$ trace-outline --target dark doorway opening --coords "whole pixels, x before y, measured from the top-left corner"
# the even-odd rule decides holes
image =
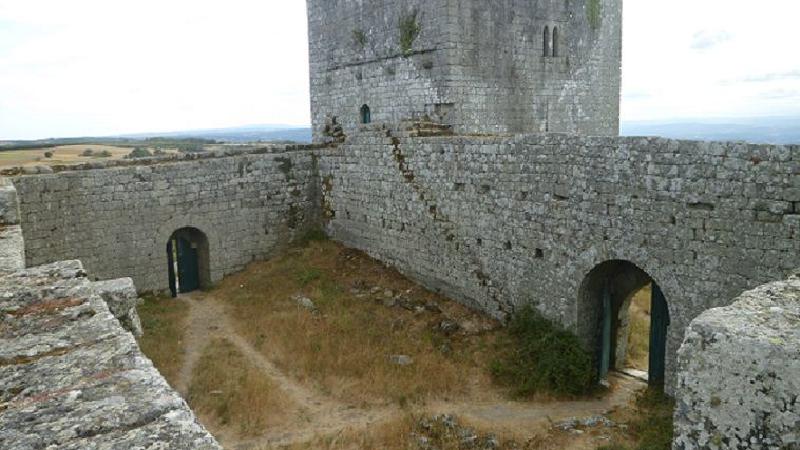
[[[208,241],[206,235],[200,230],[193,228],[185,228],[174,231],[167,244],[169,289],[174,298],[180,293],[187,293],[209,286],[210,282],[208,258]]]
[[[582,334],[595,353],[599,380],[606,380],[610,371],[641,372],[651,386],[663,386],[665,379],[666,347],[667,334],[670,321],[667,301],[661,289],[649,274],[628,261],[614,260],[600,264],[591,271],[582,284],[580,301]]]
[[[362,124],[370,124],[371,122],[371,111],[368,105],[367,106],[366,104],[361,106],[360,113],[360,119]]]

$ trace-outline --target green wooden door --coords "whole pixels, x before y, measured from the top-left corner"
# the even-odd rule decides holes
[[[652,287],[651,306],[651,324],[649,358],[649,385],[654,386],[663,385],[665,380],[666,344],[667,333],[670,322],[668,306],[664,295],[659,286],[653,283]]]
[[[607,379],[610,368],[611,356],[612,330],[612,302],[610,289],[608,283],[604,283],[601,294],[602,310],[602,317],[601,346],[599,360],[599,379],[603,380]]]
[[[198,253],[196,247],[194,249],[191,241],[183,237],[176,238],[177,246],[178,272],[178,282],[181,294],[191,292],[200,288],[199,274]]]

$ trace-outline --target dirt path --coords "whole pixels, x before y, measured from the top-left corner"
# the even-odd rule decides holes
[[[186,331],[184,364],[179,373],[176,388],[182,395],[187,396],[193,371],[207,346],[213,338],[224,338],[236,347],[249,363],[264,373],[286,394],[302,413],[303,418],[280,430],[273,430],[253,439],[242,439],[224,431],[217,433],[218,440],[228,449],[245,450],[307,442],[317,437],[336,435],[346,430],[353,431],[363,430],[374,424],[388,423],[403,416],[404,412],[397,406],[365,409],[354,408],[311,389],[287,376],[237,332],[225,311],[224,304],[207,293],[194,293],[180,298],[189,305],[188,326]],[[626,378],[616,378],[614,393],[597,400],[554,403],[525,403],[509,402],[469,403],[439,402],[426,406],[423,411],[427,414],[454,414],[474,425],[514,434],[523,430],[527,433],[548,429],[552,423],[572,417],[586,417],[604,414],[616,407],[624,406],[642,386],[641,382]]]
[[[292,443],[309,441],[318,436],[332,435],[347,429],[356,430],[365,428],[372,424],[388,422],[399,414],[399,410],[394,408],[372,408],[368,410],[357,409],[313,391],[288,377],[277,368],[260,352],[239,335],[231,324],[222,303],[206,293],[193,293],[180,299],[189,305],[189,311],[184,362],[175,387],[185,397],[188,392],[192,374],[206,347],[214,338],[223,338],[235,346],[251,365],[257,368],[273,381],[303,413],[304,421],[277,431],[268,432],[256,438],[243,440],[224,432],[218,437],[225,448],[240,449],[262,448],[271,445],[287,445]]]

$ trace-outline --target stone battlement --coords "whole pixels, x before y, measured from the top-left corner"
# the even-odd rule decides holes
[[[104,298],[117,305],[125,320],[130,324],[131,300],[137,296],[130,280],[100,283],[90,282],[79,261],[65,261],[0,276],[0,416],[0,447],[9,450],[52,448],[81,450],[114,448],[221,449],[214,439],[200,424],[184,400],[169,385],[139,349],[133,335],[124,329],[112,313]]]

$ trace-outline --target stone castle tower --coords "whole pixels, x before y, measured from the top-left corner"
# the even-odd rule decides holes
[[[324,141],[326,125],[335,120],[347,132],[369,122],[397,123],[402,120],[426,118],[452,126],[458,133],[515,133],[560,132],[597,135],[617,135],[619,126],[622,0],[307,0],[309,23],[312,118],[315,142]]]

